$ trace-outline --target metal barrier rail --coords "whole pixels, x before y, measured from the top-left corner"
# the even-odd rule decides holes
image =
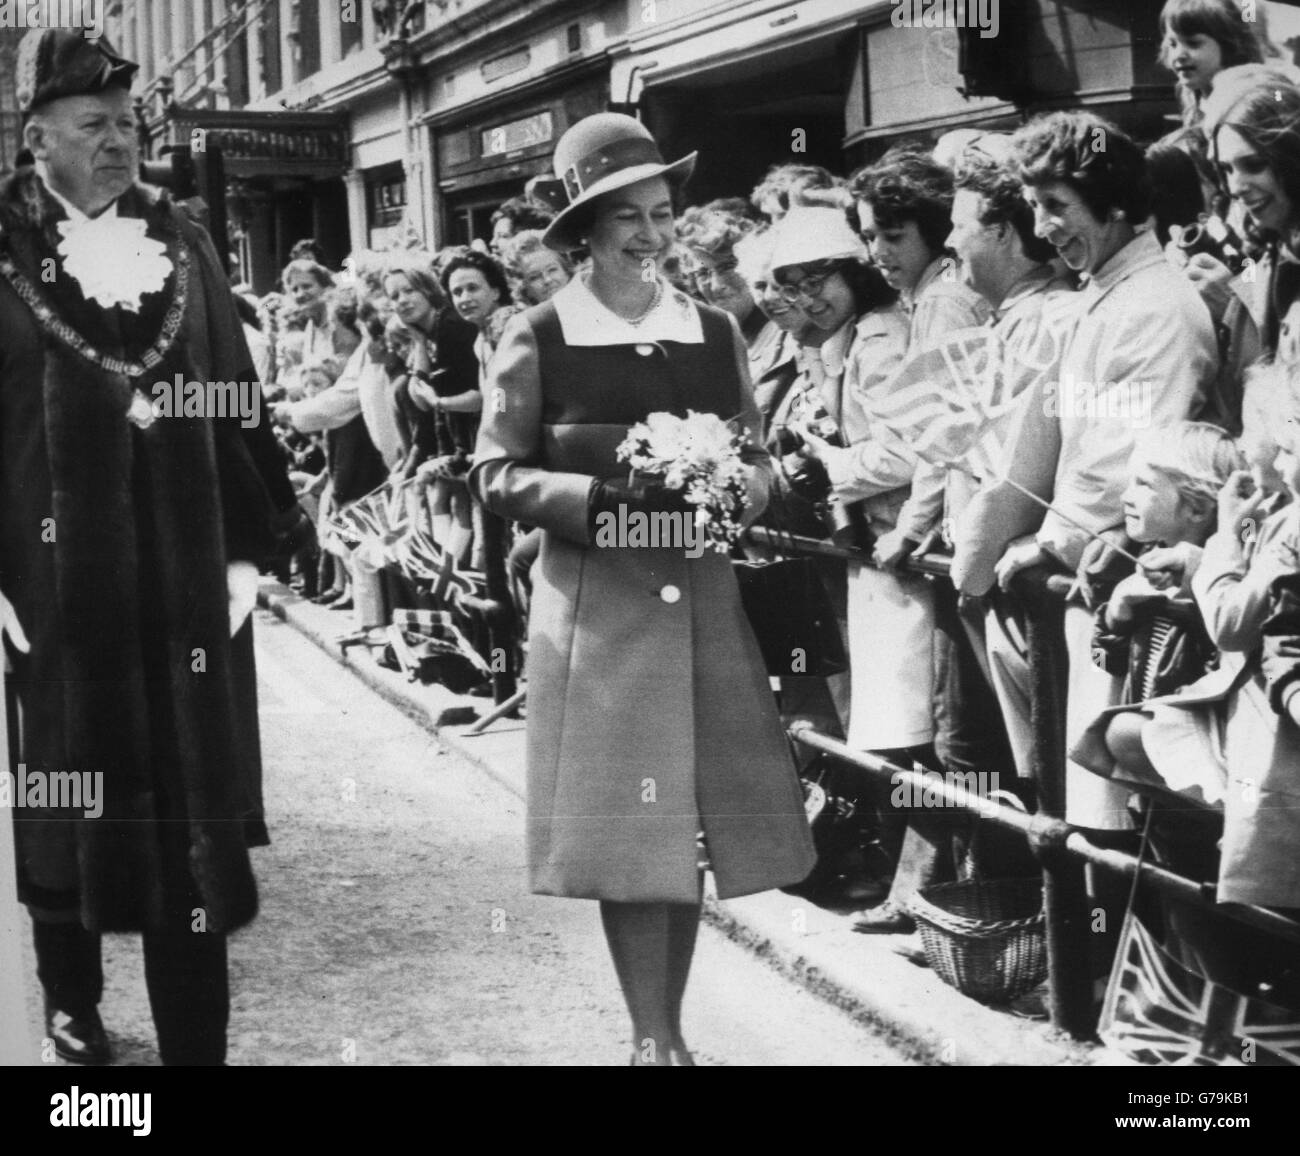
[[[1018,574],[1012,587],[1025,609],[1029,663],[1035,675],[1031,682],[1032,763],[1040,811],[1030,816],[854,749],[804,723],[790,728],[791,738],[880,777],[896,775],[1027,838],[1042,866],[1049,973],[1049,1007],[1053,1024],[1080,1039],[1091,1038],[1096,1027],[1089,966],[1090,924],[1084,863],[1130,877],[1139,872],[1142,881],[1179,900],[1199,905],[1219,918],[1235,920],[1300,945],[1300,925],[1268,909],[1243,905],[1219,906],[1197,883],[1124,852],[1097,847],[1080,831],[1064,822],[1066,752],[1064,730],[1067,664],[1064,631],[1065,600],[1073,580],[1040,567]],[[781,553],[833,557],[871,566],[867,552],[822,541],[751,526],[746,539]],[[906,560],[899,569],[940,577],[950,577],[949,557],[925,553]]]
[[[1143,880],[1170,897],[1215,911],[1219,915],[1270,933],[1300,945],[1300,924],[1269,909],[1245,905],[1219,905],[1196,882],[1125,852],[1097,847],[1078,829],[1061,820],[1038,814],[1026,814],[1014,808],[940,780],[933,775],[908,769],[870,753],[855,750],[839,740],[816,729],[811,723],[799,722],[787,732],[796,741],[829,754],[854,768],[942,799],[948,805],[961,807],[999,826],[1024,836],[1035,850],[1059,848],[1090,863],[1130,878],[1137,872]]]

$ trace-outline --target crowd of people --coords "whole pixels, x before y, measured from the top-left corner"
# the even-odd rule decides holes
[[[229,327],[241,325],[277,439],[260,430],[119,422],[121,361],[74,342],[65,356],[100,357],[118,500],[88,471],[59,482],[7,537],[37,559],[36,518],[60,508],[58,565],[71,576],[101,572],[90,551],[135,553],[180,590],[201,571],[223,663],[251,658],[249,570],[275,552],[247,526],[317,523],[268,563],[307,596],[353,614],[362,634],[432,595],[338,530],[348,510],[384,491],[429,532],[446,567],[483,576],[489,536],[503,527],[511,594],[528,635],[529,868],[534,891],[597,899],[643,1063],[691,1063],[679,1022],[707,865],[722,896],[808,883],[814,852],[781,723],[804,718],[899,767],[969,782],[995,781],[1031,810],[1041,802],[1037,773],[1064,777],[1064,818],[1101,846],[1135,851],[1214,889],[1218,902],[1300,912],[1300,87],[1227,0],[1168,0],[1160,59],[1177,75],[1183,126],[1146,145],[1087,110],[1038,115],[1013,132],[954,131],[931,143],[898,145],[850,174],[780,162],[748,193],[685,206],[694,155],[666,163],[644,125],[612,112],[580,120],[558,142],[555,170],[495,213],[490,241],[427,251],[358,252],[333,271],[312,239],[295,246],[275,293],[236,292]],[[227,1005],[223,940],[196,964],[176,922],[200,891],[230,930],[250,920],[257,905],[243,847],[266,839],[251,801],[244,841],[195,883],[180,836],[167,850],[159,912],[135,910],[136,880],[92,888],[83,825],[56,845],[29,823],[18,841],[53,1033],[64,1011],[72,1059],[108,1055],[98,1016],[98,929],[168,927],[145,953],[180,960],[216,992],[201,1040],[168,1005],[166,1062],[221,1062]],[[735,419],[742,521],[771,531],[741,539],[729,556],[601,547],[592,526],[613,511],[682,514],[682,493],[620,467],[616,449],[633,425],[664,409]],[[859,816],[856,842],[816,866],[816,899],[851,908],[854,930],[876,935],[913,931],[912,897],[969,869],[971,824],[953,809],[909,805],[840,767],[832,784]],[[204,274],[188,309],[214,294],[215,257],[180,216],[123,187],[81,190],[45,127],[79,100],[111,111],[101,130],[130,162],[129,64],[99,48],[78,88],[61,88],[57,68],[26,104],[36,160],[0,205],[19,234],[64,212],[43,190],[69,189],[84,219],[118,203],[167,240],[169,285],[183,309],[191,263]],[[1,610],[26,711],[52,686],[83,687],[87,748],[129,725],[57,656],[51,624],[66,616],[97,641],[133,621],[154,577],[72,604],[75,581],[38,563],[9,574]],[[1286,944],[1137,889],[1137,906],[1168,952],[1208,980],[1300,1010],[1300,970]],[[1065,576],[1066,766],[1036,768],[1025,585],[1047,572]],[[835,544],[808,563],[846,662],[811,671],[803,658],[827,625],[794,595],[745,620],[735,575],[761,568],[801,536]],[[73,340],[34,305],[26,282],[7,275],[28,376],[46,375],[53,479],[77,468],[79,436],[42,361]],[[199,454],[228,524],[224,540],[168,547],[191,522],[133,482],[126,438],[167,479]],[[1106,974],[1130,891],[1094,877],[1096,975]],[[198,363],[240,351],[225,330],[192,353],[156,309],[160,345],[182,373],[230,377]],[[180,765],[201,788],[207,765],[194,703],[179,694]],[[177,645],[158,625],[139,661],[157,678]],[[63,281],[59,306],[99,334],[100,312]],[[54,715],[35,715],[26,737],[58,746]],[[143,359],[154,333],[143,323],[118,345]],[[73,486],[100,518],[59,507]],[[16,494],[24,458],[10,452],[3,477]],[[145,529],[112,535],[123,508]],[[231,764],[256,769],[256,752],[226,752]],[[125,794],[114,814],[141,830]],[[163,293],[141,269],[144,298]]]
[[[901,146],[846,177],[806,163],[777,164],[751,193],[684,208],[678,201],[670,240],[645,227],[631,241],[674,289],[731,316],[743,346],[775,479],[766,527],[859,548],[847,561],[816,561],[849,661],[848,672],[823,677],[776,668],[785,718],[806,717],[903,767],[942,773],[992,773],[1033,807],[1029,667],[1016,574],[1038,566],[1077,576],[1067,607],[1068,685],[1066,818],[1102,844],[1147,852],[1218,888],[1219,901],[1300,910],[1300,781],[1295,774],[1297,533],[1300,293],[1300,94],[1291,71],[1265,57],[1233,4],[1170,0],[1161,60],[1177,75],[1185,125],[1147,147],[1087,111],[1039,116],[1013,134],[953,131],[931,148]],[[482,514],[467,485],[481,412],[506,322],[592,272],[584,237],[559,247],[549,235],[557,210],[542,182],[495,213],[490,245],[353,256],[344,277],[325,270],[306,242],[284,271],[283,290],[257,309],[276,418],[304,500],[343,507],[387,479],[414,479],[426,489],[435,536],[461,567],[482,570]],[[854,914],[854,929],[871,934],[913,931],[909,897],[962,871],[968,825],[936,810],[898,809],[867,785],[840,781],[867,819],[858,853],[821,869],[833,899],[876,902]],[[1250,991],[1265,983],[1300,1006],[1300,975],[1269,945],[1206,931],[1188,911],[1165,912],[1167,936],[1212,976]],[[953,350],[999,360],[980,441],[925,454],[924,386],[947,394],[971,384],[945,375]],[[321,576],[302,566],[306,592],[358,610],[360,628],[387,621],[393,602],[372,596],[373,570],[327,548]],[[510,569],[523,620],[542,529],[515,523]],[[922,575],[905,564],[916,553],[951,557],[951,581]],[[1094,897],[1122,914],[1124,896],[1097,879]],[[1106,967],[1108,937],[1099,936],[1098,969]],[[752,544],[735,561],[769,556]]]

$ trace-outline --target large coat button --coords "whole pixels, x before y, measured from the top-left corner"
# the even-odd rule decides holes
[[[635,347],[637,353],[642,356],[648,356],[652,354],[654,346],[647,344],[638,344]]]
[[[682,596],[680,589],[676,585],[667,584],[660,590],[659,595],[663,602],[670,605],[679,602]]]

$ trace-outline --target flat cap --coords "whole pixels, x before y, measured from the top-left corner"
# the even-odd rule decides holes
[[[102,37],[88,38],[79,30],[45,28],[29,30],[20,42],[16,62],[16,101],[20,112],[25,116],[47,102],[63,97],[92,94],[114,87],[130,90],[138,65],[115,54]]]

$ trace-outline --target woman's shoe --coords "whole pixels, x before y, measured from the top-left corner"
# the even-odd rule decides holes
[[[867,934],[910,934],[916,930],[916,924],[911,915],[891,901],[887,900],[884,903],[858,913],[852,924],[852,929],[857,932]]]
[[[694,1059],[683,1042],[670,1046],[669,1051],[670,1066],[696,1066]]]

